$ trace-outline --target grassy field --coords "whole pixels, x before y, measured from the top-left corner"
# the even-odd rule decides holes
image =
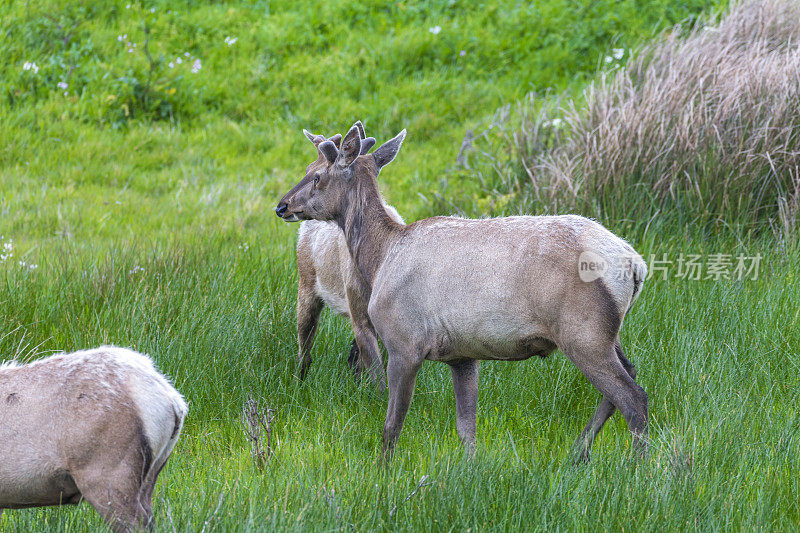
[[[347,322],[325,311],[308,380],[296,381],[294,227],[277,220],[271,209],[314,154],[299,128],[331,134],[360,117],[379,140],[406,126],[411,133],[398,159],[380,175],[391,201],[411,220],[434,209],[420,195],[437,189],[437,177],[452,165],[465,130],[532,88],[577,91],[611,48],[632,46],[671,23],[696,15],[711,2],[568,2],[545,0],[531,3],[488,2],[484,4],[297,2],[290,9],[271,2],[182,4],[16,3],[3,5],[0,185],[0,252],[14,254],[0,261],[0,355],[21,360],[111,342],[149,353],[191,404],[186,429],[156,488],[156,528],[163,531],[560,529],[571,530],[797,529],[800,525],[800,416],[797,400],[800,389],[800,251],[794,240],[683,226],[663,213],[652,220],[602,220],[646,257],[673,261],[667,276],[650,279],[624,326],[622,340],[650,397],[651,453],[643,462],[629,458],[630,437],[619,414],[601,432],[590,465],[573,467],[568,452],[600,397],[560,352],[540,361],[482,363],[476,457],[465,458],[456,435],[454,400],[447,366],[424,364],[396,456],[388,469],[377,466],[386,396],[352,380],[345,362],[351,335]],[[5,511],[2,531],[92,531],[103,527],[95,512],[85,504],[79,508]],[[676,276],[680,255],[699,254],[707,261],[715,253],[761,257],[758,279],[684,280]],[[275,411],[273,453],[262,472],[253,464],[241,420],[242,404],[251,396]],[[168,63],[185,50],[203,66],[174,76]],[[150,31],[154,73],[146,99],[143,92],[150,68],[143,54],[144,16]]]
[[[651,455],[642,463],[629,458],[630,439],[622,418],[615,416],[598,439],[591,465],[571,467],[567,451],[598,402],[598,394],[561,354],[515,364],[498,362],[482,364],[477,458],[466,460],[458,442],[449,373],[445,365],[425,364],[395,460],[386,471],[377,466],[385,398],[367,385],[355,385],[344,362],[351,334],[345,321],[328,316],[323,322],[309,378],[302,384],[293,379],[294,355],[292,232],[269,220],[263,223],[275,233],[269,244],[240,249],[235,236],[188,242],[181,246],[110,249],[101,260],[92,252],[66,251],[41,262],[35,271],[6,270],[0,299],[3,303],[3,353],[23,359],[61,346],[84,347],[110,341],[151,353],[188,399],[191,409],[184,435],[157,488],[158,528],[188,530],[307,529],[474,529],[529,527],[573,529],[794,528],[800,519],[797,391],[800,386],[796,357],[800,339],[796,302],[800,297],[796,249],[767,253],[759,243],[744,247],[649,235],[634,243],[644,255],[723,252],[764,255],[758,280],[712,281],[650,280],[623,328],[623,340],[651,399]],[[242,404],[251,394],[276,411],[274,454],[263,473],[255,469],[239,418]],[[94,528],[100,522],[88,507],[75,510],[39,510],[6,512],[3,527],[11,531]],[[406,501],[425,475],[425,485]]]

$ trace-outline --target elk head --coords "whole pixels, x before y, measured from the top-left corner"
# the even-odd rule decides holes
[[[294,222],[302,219],[292,209],[290,205],[296,194],[312,181],[318,172],[328,166],[329,162],[325,154],[319,147],[326,143],[326,148],[331,144],[337,151],[342,141],[342,134],[337,134],[328,139],[321,135],[315,135],[304,129],[303,133],[317,149],[317,159],[307,166],[304,177],[299,183],[283,196],[275,210],[277,216],[288,222]],[[376,142],[374,138],[365,136],[363,125],[359,121],[354,125],[358,128],[361,144],[361,153],[367,153]]]
[[[332,139],[321,141],[317,146],[319,155],[317,161],[308,166],[304,178],[284,196],[276,208],[277,215],[287,221],[292,221],[304,219],[332,220],[342,213],[347,190],[353,185],[355,175],[369,180],[376,178],[381,168],[393,160],[402,144],[406,134],[406,129],[370,154],[366,154],[375,142],[373,137],[365,137],[362,124],[359,120],[350,129],[339,146]]]

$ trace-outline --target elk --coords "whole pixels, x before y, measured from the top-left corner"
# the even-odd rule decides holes
[[[351,320],[355,339],[351,344],[348,364],[358,379],[365,370],[380,389],[385,388],[385,374],[375,331],[367,315],[368,296],[364,295],[364,284],[351,259],[343,233],[334,222],[307,220],[301,223],[298,235],[297,252],[298,286],[297,304],[298,374],[303,381],[311,364],[311,351],[321,310],[326,305],[338,314]],[[303,130],[304,134],[316,147],[328,140],[338,146],[342,137],[338,134],[329,139]],[[376,139],[365,137],[363,127],[358,121],[359,131],[362,139],[361,153],[368,153]],[[393,207],[384,204],[387,213],[398,224],[404,224],[403,219]],[[307,168],[307,174],[326,162],[324,155],[318,151],[318,159]],[[287,222],[297,221],[297,218],[287,217]],[[281,201],[277,209],[281,209],[285,202]]]
[[[648,396],[635,380],[636,371],[625,355],[618,336],[623,320],[641,291],[648,267],[631,246],[596,222],[577,215],[549,216],[520,216],[477,220],[451,217],[432,217],[401,227],[382,208],[377,181],[379,171],[396,157],[406,135],[405,130],[370,154],[362,155],[358,126],[351,127],[339,147],[327,140],[317,147],[327,160],[308,167],[304,178],[285,200],[279,216],[335,222],[342,230],[356,267],[369,287],[368,315],[388,353],[387,371],[389,398],[383,433],[383,459],[388,460],[398,438],[413,395],[416,377],[424,360],[442,361],[450,366],[456,402],[456,428],[467,450],[475,448],[479,360],[521,361],[536,355],[544,358],[558,347],[602,395],[602,400],[572,449],[576,461],[588,460],[592,442],[614,410],[619,408],[632,434],[635,451],[646,451]],[[593,265],[588,274],[580,269],[583,263]]]
[[[148,356],[120,347],[102,346],[95,349],[51,356],[21,366],[9,361],[0,367],[0,510],[72,504],[87,500],[116,532],[152,528],[152,496],[157,477],[167,461],[177,441],[188,409],[182,397],[162,374],[158,372]]]

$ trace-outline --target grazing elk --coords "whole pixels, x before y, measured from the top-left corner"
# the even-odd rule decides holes
[[[307,220],[301,223],[298,235],[297,254],[298,282],[297,311],[297,332],[299,349],[298,368],[300,379],[304,379],[311,363],[311,349],[321,311],[326,304],[338,314],[351,320],[355,339],[351,345],[348,363],[357,379],[366,370],[372,379],[381,389],[385,388],[385,374],[376,334],[367,314],[368,293],[364,294],[365,285],[351,259],[343,233],[335,222]],[[341,141],[341,135],[335,135],[329,139],[303,130],[304,135],[316,146],[328,140],[338,146]],[[374,138],[365,138],[361,122],[357,123],[362,140],[361,153],[366,154],[374,143]],[[384,204],[384,208],[392,219],[399,224],[404,224],[403,219],[393,207]],[[317,160],[308,167],[307,174],[312,173],[313,169],[326,164],[325,156],[319,151]],[[290,216],[285,219],[290,222],[300,220]],[[282,201],[277,208],[278,213],[286,203]],[[294,189],[287,194],[290,199]]]
[[[524,216],[476,220],[434,216],[402,227],[390,218],[381,203],[376,179],[381,169],[394,159],[406,135],[405,130],[368,155],[361,155],[361,137],[355,124],[343,139],[341,149],[328,140],[317,146],[327,161],[312,166],[278,215],[295,218],[335,221],[343,231],[352,256],[361,275],[372,288],[367,312],[388,353],[389,400],[383,435],[384,458],[389,456],[399,435],[412,397],[417,374],[424,359],[449,363],[455,390],[458,434],[469,450],[475,445],[479,360],[523,360],[535,355],[544,357],[559,347],[604,397],[573,448],[577,460],[588,460],[591,443],[616,408],[621,411],[633,435],[634,447],[643,453],[646,447],[647,393],[634,381],[635,369],[625,356],[618,336],[623,320],[640,292],[648,268],[631,246],[596,222],[579,216]]]
[[[152,528],[152,496],[157,477],[168,459],[179,436],[187,410],[184,399],[155,368],[147,356],[119,347],[103,346],[96,349],[52,356],[24,365],[5,363],[0,368],[0,510],[78,503],[86,499],[116,532]]]

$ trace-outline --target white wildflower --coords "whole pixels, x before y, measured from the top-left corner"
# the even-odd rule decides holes
[[[58,88],[61,89],[67,89],[69,84],[63,81],[60,81],[57,85]]]
[[[155,7],[154,7],[150,9],[150,12],[153,13],[155,12]]]
[[[170,62],[168,65],[170,69],[174,68],[175,65],[174,62]]]
[[[249,244],[247,243],[243,243],[239,245],[238,248],[244,251],[247,251],[249,248]]]
[[[190,53],[189,52],[185,52],[184,55],[186,57],[190,57]]]
[[[614,59],[610,56],[605,56],[604,60],[606,64],[607,63],[611,63],[613,60]]]
[[[37,66],[35,62],[25,62],[23,65],[23,70],[26,71],[31,70],[34,74],[38,73],[39,69],[38,64]]]
[[[238,38],[234,37],[226,36],[224,40],[224,41],[228,46],[232,46],[234,44],[238,41]]]
[[[431,27],[430,27],[428,31],[433,34],[436,35],[437,35],[441,32],[442,28],[438,25],[435,26]]]
[[[176,63],[180,64],[182,63],[182,59],[181,57],[177,57],[176,62]]]
[[[616,48],[612,49],[612,54],[615,59],[620,60],[623,58],[625,52],[623,48]]]
[[[191,70],[192,73],[196,73],[199,72],[202,67],[200,59],[196,59],[193,64]]]
[[[459,56],[461,57],[465,57],[467,53],[466,50],[462,50],[459,52]]]
[[[129,270],[129,274],[133,275],[144,271],[144,268],[140,266],[136,265],[133,269]]]
[[[9,238],[7,242],[3,242],[4,238],[1,234],[0,237],[0,242],[2,242],[2,247],[0,247],[0,263],[2,263],[9,259],[13,257],[13,241]]]

